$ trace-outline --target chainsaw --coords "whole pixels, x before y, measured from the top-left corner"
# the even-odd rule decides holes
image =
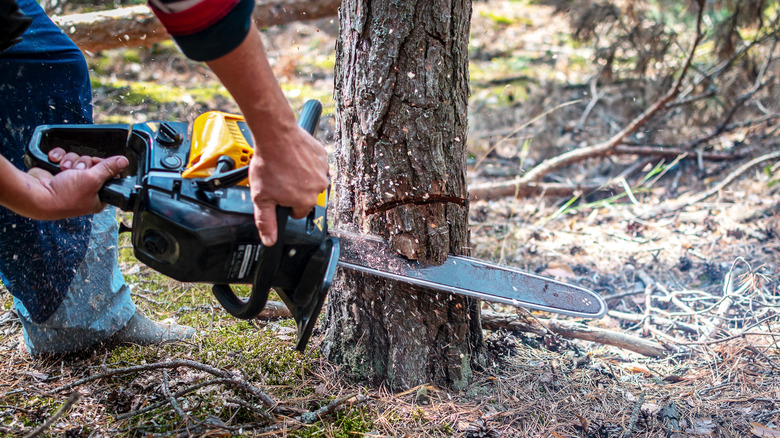
[[[229,314],[242,319],[256,318],[266,304],[271,289],[275,290],[295,319],[298,330],[296,349],[303,351],[310,338],[338,266],[348,269],[437,290],[515,306],[589,318],[599,318],[607,312],[606,304],[600,296],[586,289],[512,268],[468,257],[450,255],[443,265],[432,265],[399,256],[382,238],[337,230],[328,230],[327,217],[328,191],[321,193],[308,216],[301,219],[289,218],[290,208],[277,207],[278,237],[276,244],[266,248],[261,242],[255,224],[248,182],[248,166],[253,154],[252,137],[242,116],[209,110],[194,121],[191,134],[187,123],[162,121],[137,124],[77,125],[43,125],[36,128],[26,152],[26,164],[56,173],[61,169],[46,156],[55,146],[77,154],[99,157],[126,156],[130,164],[119,176],[106,182],[99,193],[101,200],[133,214],[131,228],[121,224],[120,232],[129,231],[136,259],[161,273],[183,282],[209,283],[216,298]],[[310,100],[304,105],[297,122],[313,136],[323,109],[318,101]],[[232,285],[252,285],[248,298],[237,295]]]

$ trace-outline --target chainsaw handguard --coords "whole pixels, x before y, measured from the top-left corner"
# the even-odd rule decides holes
[[[273,247],[264,247],[254,223],[254,207],[246,180],[248,160],[251,156],[252,137],[240,116],[223,117],[219,112],[210,126],[223,136],[198,131],[197,122],[188,138],[188,124],[176,122],[150,122],[132,125],[42,125],[35,130],[25,158],[27,165],[41,167],[53,173],[60,172],[59,166],[48,159],[47,153],[56,147],[79,154],[104,158],[115,155],[125,155],[130,165],[119,177],[108,181],[98,193],[102,201],[133,213],[132,242],[136,258],[161,273],[183,282],[212,283],[214,296],[231,315],[244,319],[255,318],[265,306],[270,289],[275,289],[296,320],[299,335],[296,348],[302,351],[310,337],[335,272],[339,251],[338,240],[327,235],[327,193],[322,193],[314,209],[304,219],[289,219],[289,208],[279,207],[277,211],[278,239]],[[316,101],[308,101],[302,111],[298,124],[313,134],[319,121],[322,106]],[[220,145],[198,145],[197,161],[191,155],[194,139],[232,139],[243,148],[235,154]],[[252,284],[252,290],[248,299],[240,298],[233,290],[232,284]],[[220,157],[204,156],[211,150],[219,151]],[[206,160],[215,163],[212,168],[202,166]]]

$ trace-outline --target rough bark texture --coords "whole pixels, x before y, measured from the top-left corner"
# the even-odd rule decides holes
[[[449,253],[468,254],[469,242],[465,154],[467,126],[468,74],[467,49],[471,9],[470,0],[345,0],[341,4],[335,92],[338,118],[337,169],[335,177],[337,227],[386,237],[402,255],[435,263],[442,263]],[[428,382],[456,388],[465,386],[483,357],[478,302],[353,273],[342,271],[329,300],[326,354],[359,379],[379,384],[385,382],[397,390]]]
[[[77,14],[53,17],[53,21],[76,43],[81,50],[94,53],[102,50],[131,47],[149,47],[170,37],[166,30],[148,7],[143,5],[83,14]],[[261,28],[298,21],[311,20],[337,15],[340,0],[258,0],[254,12],[255,23]]]

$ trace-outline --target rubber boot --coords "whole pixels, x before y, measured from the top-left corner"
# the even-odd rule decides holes
[[[190,339],[195,335],[196,331],[191,327],[182,325],[157,323],[145,317],[141,312],[137,310],[124,327],[114,334],[107,342],[111,344],[130,343],[140,345],[150,345],[168,342],[184,341]]]

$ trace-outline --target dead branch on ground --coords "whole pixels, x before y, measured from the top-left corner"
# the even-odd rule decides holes
[[[652,213],[651,215],[656,215],[662,212],[664,213],[679,210],[687,206],[699,203],[708,198],[718,193],[742,175],[754,167],[765,162],[780,159],[780,150],[775,151],[758,157],[742,165],[728,175],[716,185],[709,189],[692,197],[684,199],[680,199],[670,205],[662,206],[659,210]]]
[[[117,376],[142,372],[161,370],[163,399],[145,406],[141,409],[116,416],[118,420],[125,419],[169,405],[186,426],[178,432],[185,435],[206,433],[211,430],[236,431],[242,430],[246,431],[258,429],[258,425],[229,426],[223,423],[214,423],[214,419],[198,420],[191,417],[178,402],[178,398],[207,386],[221,384],[237,388],[262,401],[263,407],[258,407],[250,401],[231,397],[230,402],[240,405],[261,416],[265,421],[266,426],[260,433],[297,429],[306,424],[310,424],[332,415],[345,407],[367,402],[371,398],[355,394],[339,398],[316,410],[304,412],[293,418],[286,419],[281,422],[267,413],[266,409],[276,414],[281,414],[287,409],[277,403],[261,390],[237,375],[206,364],[184,359],[175,359],[167,361],[113,369],[72,382],[49,391],[48,394],[54,394],[73,389],[91,382]],[[171,391],[167,370],[183,367],[203,371],[217,378],[196,383],[176,392]]]
[[[262,401],[266,409],[270,409],[275,412],[279,409],[278,403],[264,392],[242,378],[231,373],[206,364],[190,360],[182,359],[172,359],[172,360],[147,364],[114,369],[87,377],[80,379],[50,391],[49,394],[53,394],[72,389],[90,382],[120,375],[130,374],[138,372],[156,370],[173,369],[181,367],[187,367],[208,373],[223,379],[225,384],[241,389]],[[272,420],[271,416],[267,416],[266,420]]]
[[[42,424],[26,435],[25,438],[32,438],[40,435],[63,415],[67,413],[71,408],[74,405],[78,402],[81,396],[78,391],[74,391],[62,405]]]
[[[601,328],[593,327],[571,321],[538,319],[552,333],[571,339],[578,339],[613,346],[631,351],[650,357],[666,357],[669,351],[661,344],[632,335]],[[548,330],[520,322],[510,316],[484,312],[482,316],[483,326],[492,330],[501,328],[511,331],[531,332],[537,334],[544,334]]]

